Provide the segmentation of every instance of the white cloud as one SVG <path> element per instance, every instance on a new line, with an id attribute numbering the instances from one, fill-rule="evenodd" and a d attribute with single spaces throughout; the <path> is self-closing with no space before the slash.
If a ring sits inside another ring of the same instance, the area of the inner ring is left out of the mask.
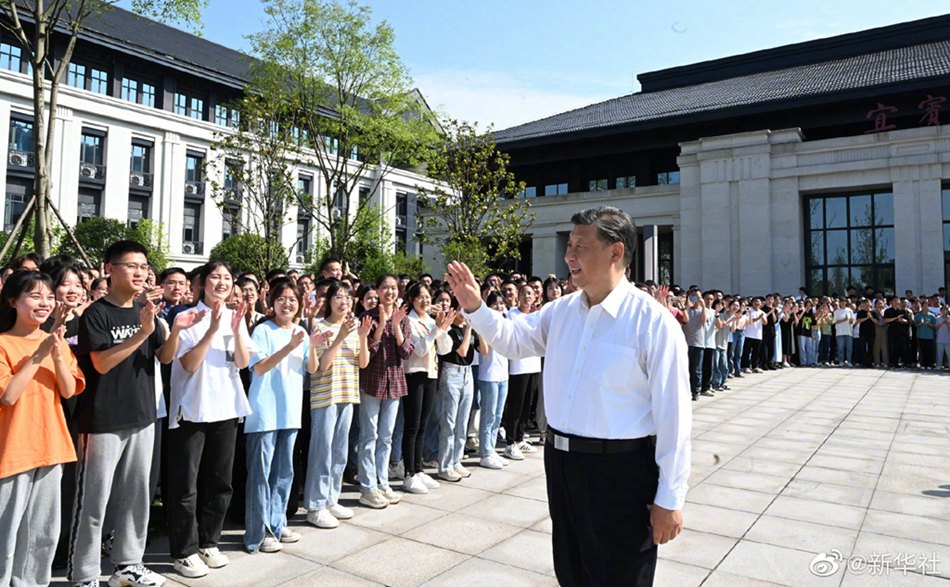
<path id="1" fill-rule="evenodd" d="M 432 108 L 441 113 L 456 119 L 478 122 L 481 128 L 493 123 L 496 130 L 539 119 L 617 96 L 623 93 L 614 88 L 603 88 L 604 94 L 588 93 L 572 93 L 568 91 L 553 91 L 538 83 L 503 72 L 453 69 L 414 74 L 415 84 L 423 94 Z"/>

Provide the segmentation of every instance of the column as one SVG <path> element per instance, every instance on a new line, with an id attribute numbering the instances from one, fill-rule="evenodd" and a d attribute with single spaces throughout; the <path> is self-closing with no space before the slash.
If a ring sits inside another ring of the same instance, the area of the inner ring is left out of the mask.
<path id="1" fill-rule="evenodd" d="M 659 276 L 658 259 L 658 240 L 659 234 L 657 225 L 645 225 L 642 227 L 643 235 L 643 248 L 642 253 L 644 261 L 644 273 L 643 275 L 644 281 L 652 280 L 656 282 Z"/>

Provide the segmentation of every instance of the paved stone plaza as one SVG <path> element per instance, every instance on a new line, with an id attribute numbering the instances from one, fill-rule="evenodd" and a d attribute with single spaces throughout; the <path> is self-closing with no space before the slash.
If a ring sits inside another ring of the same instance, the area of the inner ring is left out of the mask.
<path id="1" fill-rule="evenodd" d="M 656 583 L 663 586 L 824 585 L 950 585 L 950 386 L 950 378 L 941 373 L 828 369 L 789 369 L 733 380 L 733 390 L 694 404 L 693 470 L 682 536 L 661 548 Z M 447 484 L 426 496 L 407 495 L 402 503 L 381 512 L 356 507 L 353 487 L 345 486 L 344 503 L 355 507 L 357 516 L 334 531 L 321 530 L 293 521 L 304 539 L 276 554 L 248 555 L 242 551 L 240 531 L 227 531 L 222 548 L 231 558 L 231 565 L 200 580 L 186 581 L 172 571 L 163 539 L 151 545 L 147 563 L 170 578 L 169 585 L 222 586 L 321 585 L 554 585 L 542 459 L 540 452 L 497 472 L 471 467 L 474 476 L 458 485 Z M 825 568 L 839 567 L 830 577 L 815 576 L 809 568 L 820 553 L 826 555 Z"/>

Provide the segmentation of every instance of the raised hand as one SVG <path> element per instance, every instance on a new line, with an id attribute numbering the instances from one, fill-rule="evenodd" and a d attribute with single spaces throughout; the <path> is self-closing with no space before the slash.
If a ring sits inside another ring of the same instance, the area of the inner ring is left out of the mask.
<path id="1" fill-rule="evenodd" d="M 463 309 L 468 312 L 474 312 L 479 308 L 482 302 L 480 294 L 480 289 L 470 269 L 462 262 L 454 261 L 448 264 L 445 279 L 450 285 L 453 292 Z"/>
<path id="2" fill-rule="evenodd" d="M 319 347 L 324 345 L 332 336 L 332 331 L 326 330 L 322 330 L 318 328 L 310 337 L 310 343 L 311 347 Z"/>
<path id="3" fill-rule="evenodd" d="M 294 332 L 288 345 L 289 349 L 294 349 L 300 345 L 307 337 L 306 332 L 301 328 L 297 328 Z"/>
<path id="4" fill-rule="evenodd" d="M 151 301 L 156 303 L 162 298 L 163 288 L 159 286 L 160 287 L 155 287 L 143 289 L 137 296 L 136 299 L 144 305 Z"/>
<path id="5" fill-rule="evenodd" d="M 173 328 L 180 330 L 185 330 L 191 327 L 201 321 L 207 313 L 207 310 L 201 309 L 200 311 L 193 309 L 192 310 L 181 312 L 175 317 L 173 324 Z"/>
<path id="6" fill-rule="evenodd" d="M 57 303 L 57 304 L 52 314 L 54 321 L 52 329 L 53 331 L 64 325 L 68 318 L 71 309 L 64 303 Z"/>
<path id="7" fill-rule="evenodd" d="M 44 338 L 33 355 L 37 361 L 41 361 L 55 349 L 58 348 L 59 342 L 55 331 L 43 337 Z M 65 332 L 64 326 L 62 330 Z"/>
<path id="8" fill-rule="evenodd" d="M 317 308 L 316 299 L 311 297 L 307 295 L 304 300 L 303 312 L 302 312 L 304 319 L 312 319 L 315 317 Z"/>
<path id="9" fill-rule="evenodd" d="M 363 339 L 367 338 L 374 325 L 374 321 L 371 317 L 367 315 L 361 319 L 357 330 L 359 337 Z"/>
<path id="10" fill-rule="evenodd" d="M 654 293 L 654 298 L 664 306 L 668 306 L 669 302 L 668 298 L 669 292 L 669 287 L 665 285 L 662 285 L 657 287 Z"/>
<path id="11" fill-rule="evenodd" d="M 457 310 L 451 308 L 444 312 L 437 312 L 435 319 L 436 327 L 444 331 L 448 331 L 457 316 Z"/>
<path id="12" fill-rule="evenodd" d="M 52 330 L 48 337 L 51 341 L 54 360 L 62 360 L 64 357 L 63 353 L 68 349 L 68 345 L 65 340 L 65 335 L 66 329 L 64 325 L 60 325 Z"/>
<path id="13" fill-rule="evenodd" d="M 339 332 L 337 336 L 337 341 L 342 341 L 354 331 L 357 329 L 358 324 L 356 318 L 350 315 L 347 319 L 345 319 L 340 328 Z"/>
<path id="14" fill-rule="evenodd" d="M 389 321 L 392 316 L 387 306 L 381 304 L 378 306 L 379 314 L 379 322 L 380 328 L 385 328 L 386 323 Z"/>
<path id="15" fill-rule="evenodd" d="M 248 312 L 249 307 L 245 301 L 241 301 L 237 306 L 232 315 L 230 324 L 232 332 L 237 333 L 240 329 L 241 321 Z"/>
<path id="16" fill-rule="evenodd" d="M 211 314 L 211 318 L 209 326 L 209 331 L 215 332 L 220 327 L 220 323 L 223 311 L 223 305 L 220 300 L 216 300 L 212 308 Z"/>
<path id="17" fill-rule="evenodd" d="M 406 306 L 402 306 L 397 308 L 396 308 L 391 317 L 393 324 L 394 328 L 399 326 L 405 318 L 408 313 Z"/>
<path id="18" fill-rule="evenodd" d="M 163 303 L 156 304 L 150 300 L 143 307 L 140 311 L 140 316 L 141 330 L 146 334 L 151 334 L 155 328 L 155 318 L 164 306 Z"/>

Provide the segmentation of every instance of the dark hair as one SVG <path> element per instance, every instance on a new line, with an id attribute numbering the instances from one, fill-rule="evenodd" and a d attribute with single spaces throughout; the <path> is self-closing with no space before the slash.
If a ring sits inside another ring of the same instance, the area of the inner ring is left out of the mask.
<path id="1" fill-rule="evenodd" d="M 67 276 L 71 273 L 76 275 L 79 279 L 82 286 L 82 269 L 76 262 L 59 266 L 50 276 L 53 285 L 54 293 L 56 288 L 63 284 Z"/>
<path id="2" fill-rule="evenodd" d="M 334 278 L 323 278 L 319 280 L 313 285 L 315 290 L 320 288 L 327 287 L 331 287 L 335 283 L 340 281 Z"/>
<path id="3" fill-rule="evenodd" d="M 367 293 L 371 291 L 375 291 L 375 287 L 369 284 L 365 284 L 358 289 L 355 298 L 354 313 L 358 316 L 367 310 L 363 305 L 363 300 Z"/>
<path id="4" fill-rule="evenodd" d="M 268 302 L 271 309 L 275 308 L 275 303 L 279 296 L 286 290 L 291 290 L 298 303 L 297 313 L 294 318 L 299 317 L 303 308 L 303 304 L 301 296 L 296 286 L 290 278 L 281 278 L 273 280 L 270 284 L 268 296 Z M 273 321 L 274 313 L 267 318 Z"/>
<path id="5" fill-rule="evenodd" d="M 324 306 L 324 318 L 329 318 L 332 313 L 332 299 L 339 291 L 344 291 L 352 295 L 353 291 L 352 286 L 347 283 L 340 280 L 333 280 L 326 292 Z"/>
<path id="6" fill-rule="evenodd" d="M 106 250 L 103 256 L 104 263 L 112 263 L 116 261 L 124 255 L 131 253 L 138 253 L 148 258 L 148 250 L 140 243 L 130 240 L 120 240 L 111 244 Z"/>
<path id="7" fill-rule="evenodd" d="M 21 269 L 24 262 L 28 260 L 34 262 L 38 269 L 42 267 L 43 260 L 42 256 L 35 252 L 28 252 L 14 258 L 7 266 L 15 271 Z"/>
<path id="8" fill-rule="evenodd" d="M 400 278 L 395 275 L 387 273 L 384 273 L 378 277 L 375 283 L 375 289 L 379 289 L 384 281 L 388 279 L 392 279 L 396 282 L 397 286 L 400 284 Z"/>
<path id="9" fill-rule="evenodd" d="M 45 273 L 30 271 L 17 271 L 4 281 L 0 295 L 1 300 L 0 307 L 0 333 L 8 331 L 15 325 L 17 318 L 17 313 L 11 304 L 22 295 L 36 290 L 41 285 L 45 285 L 52 293 L 53 287 L 50 279 Z"/>
<path id="10" fill-rule="evenodd" d="M 431 298 L 432 294 L 432 290 L 423 281 L 418 281 L 411 285 L 407 290 L 405 296 L 405 301 L 410 310 L 413 306 L 415 299 L 420 296 L 423 290 L 426 290 L 429 294 Z"/>
<path id="11" fill-rule="evenodd" d="M 215 261 L 210 261 L 201 267 L 199 272 L 201 288 L 201 296 L 196 296 L 196 300 L 204 298 L 205 291 L 205 282 L 209 275 L 219 268 L 223 266 L 233 277 L 233 273 L 229 265 L 224 260 L 213 260 Z"/>
<path id="12" fill-rule="evenodd" d="M 486 298 L 486 305 L 490 307 L 494 305 L 497 301 L 501 300 L 504 304 L 504 298 L 502 294 L 496 290 L 491 291 Z"/>
<path id="13" fill-rule="evenodd" d="M 90 290 L 94 290 L 98 288 L 101 283 L 105 282 L 108 288 L 112 286 L 108 277 L 98 277 L 93 280 L 90 285 Z"/>
<path id="14" fill-rule="evenodd" d="M 590 225 L 596 227 L 599 239 L 608 244 L 621 243 L 624 247 L 624 266 L 630 266 L 633 262 L 637 241 L 637 235 L 635 223 L 629 214 L 617 208 L 608 206 L 585 209 L 574 214 L 571 219 L 573 225 Z"/>
<path id="15" fill-rule="evenodd" d="M 342 263 L 339 259 L 332 257 L 328 257 L 324 259 L 320 267 L 320 271 L 323 272 L 329 264 L 334 263 L 339 263 L 342 267 Z"/>
<path id="16" fill-rule="evenodd" d="M 254 280 L 248 277 L 244 276 L 238 278 L 234 283 L 237 288 L 243 289 L 246 285 L 250 284 L 254 286 L 255 290 L 259 293 L 260 291 L 260 287 L 258 283 Z"/>
<path id="17" fill-rule="evenodd" d="M 170 267 L 161 272 L 158 279 L 158 283 L 161 284 L 169 277 L 176 274 L 182 274 L 187 280 L 188 276 L 184 269 L 179 267 Z"/>
<path id="18" fill-rule="evenodd" d="M 287 272 L 284 270 L 279 268 L 277 269 L 273 269 L 269 270 L 266 274 L 265 280 L 269 283 L 279 277 L 287 276 Z"/>
<path id="19" fill-rule="evenodd" d="M 76 260 L 72 257 L 67 255 L 55 255 L 44 260 L 39 266 L 41 272 L 51 276 L 60 268 L 66 265 L 78 264 Z M 79 277 L 83 277 L 81 273 Z"/>

